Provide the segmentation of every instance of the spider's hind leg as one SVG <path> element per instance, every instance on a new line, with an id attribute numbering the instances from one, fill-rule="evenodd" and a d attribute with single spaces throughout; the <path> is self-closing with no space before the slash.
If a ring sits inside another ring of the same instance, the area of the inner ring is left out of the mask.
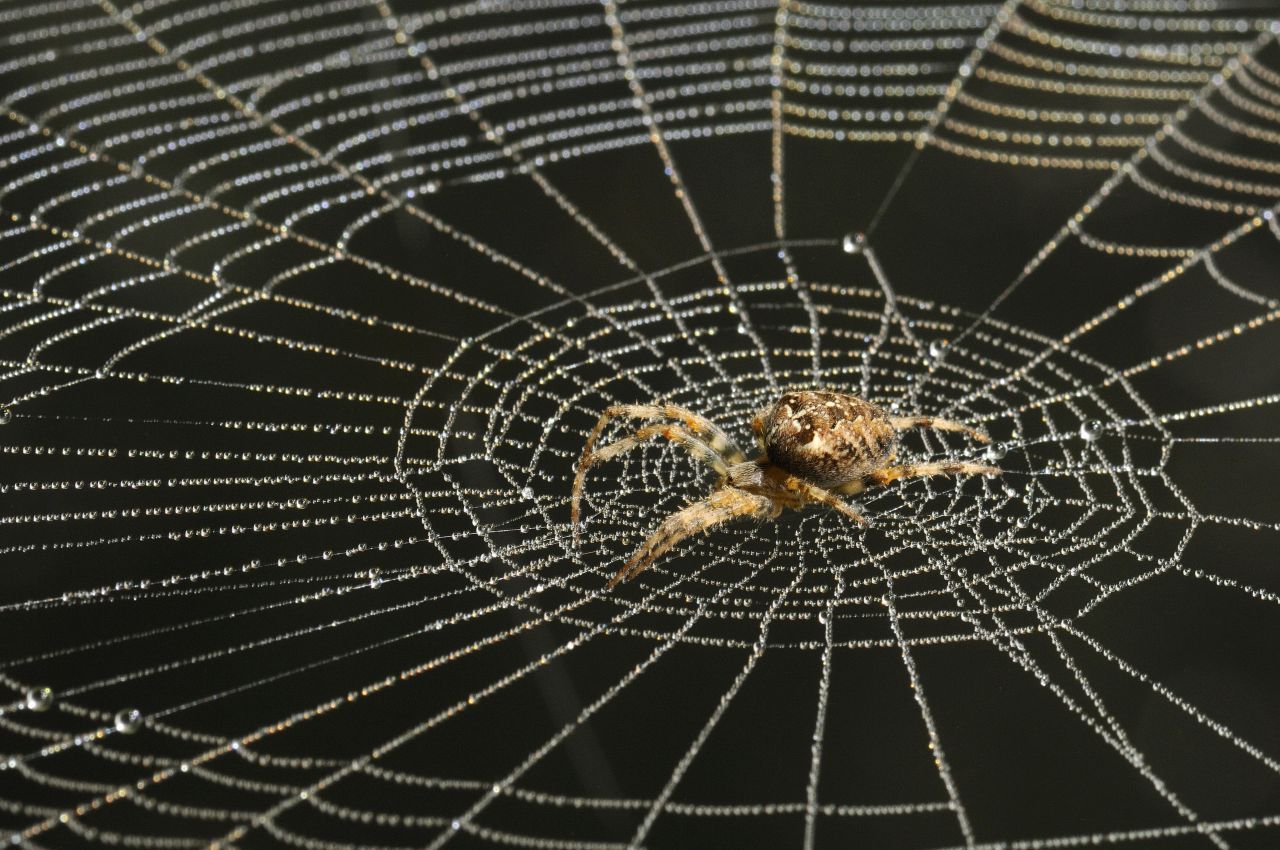
<path id="1" fill-rule="evenodd" d="M 976 429 L 958 422 L 926 416 L 909 416 L 907 417 L 889 417 L 889 423 L 894 430 L 904 430 L 916 428 L 927 428 L 938 430 L 958 432 L 967 434 L 981 443 L 990 443 L 990 438 L 986 434 Z"/>
<path id="2" fill-rule="evenodd" d="M 782 507 L 769 498 L 732 487 L 726 487 L 712 493 L 708 498 L 695 503 L 668 517 L 631 556 L 608 583 L 610 589 L 622 581 L 629 581 L 649 566 L 659 557 L 687 537 L 704 532 L 712 527 L 737 517 L 752 516 L 763 518 L 777 517 Z"/>
<path id="3" fill-rule="evenodd" d="M 867 473 L 863 480 L 867 485 L 884 485 L 900 479 L 941 475 L 999 475 L 1003 472 L 997 467 L 965 462 L 938 462 L 930 463 L 893 466 Z"/>

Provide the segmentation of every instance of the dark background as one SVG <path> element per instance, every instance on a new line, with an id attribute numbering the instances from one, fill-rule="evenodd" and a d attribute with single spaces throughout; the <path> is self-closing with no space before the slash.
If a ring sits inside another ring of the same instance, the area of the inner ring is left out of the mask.
<path id="1" fill-rule="evenodd" d="M 1163 847 L 1206 846 L 1194 823 L 1222 824 L 1228 847 L 1273 847 L 1278 806 L 1275 557 L 1277 416 L 1270 402 L 1215 408 L 1276 393 L 1276 236 L 1264 224 L 1215 254 L 1218 269 L 1256 298 L 1228 293 L 1198 264 L 1075 340 L 1062 337 L 1177 264 L 1178 258 L 1111 255 L 1068 238 L 937 365 L 895 324 L 878 344 L 884 297 L 864 258 L 841 250 L 841 236 L 868 228 L 903 169 L 907 172 L 869 240 L 919 339 L 957 339 L 1105 182 L 1111 170 L 986 162 L 931 147 L 784 136 L 786 237 L 821 330 L 822 383 L 857 392 L 866 356 L 872 400 L 889 404 L 927 373 L 911 406 L 981 424 L 1008 451 L 1001 480 L 917 481 L 861 498 L 874 527 L 862 533 L 819 511 L 717 529 L 612 594 L 603 582 L 663 516 L 707 491 L 707 477 L 683 455 L 655 446 L 589 476 L 585 545 L 574 551 L 566 534 L 573 463 L 599 409 L 664 396 L 715 418 L 746 444 L 748 417 L 781 387 L 812 385 L 809 314 L 778 257 L 770 189 L 768 41 L 710 46 L 755 104 L 737 128 L 725 113 L 664 122 L 681 179 L 736 289 L 726 296 L 652 145 L 630 124 L 601 134 L 619 146 L 594 153 L 535 139 L 522 117 L 631 97 L 620 80 L 484 105 L 480 114 L 544 160 L 538 172 L 646 273 L 686 326 L 680 329 L 652 291 L 447 103 L 366 7 L 315 7 L 316 19 L 267 19 L 268 3 L 202 17 L 200 6 L 143 10 L 128 18 L 170 48 L 162 54 L 98 7 L 30 11 L 7 43 L 12 58 L 55 49 L 57 61 L 5 67 L 12 108 L 3 142 L 0 348 L 10 420 L 0 428 L 0 556 L 6 712 L 1 719 L 0 823 L 45 848 L 173 837 L 265 848 L 310 840 L 370 846 L 426 846 L 462 818 L 451 845 L 625 846 L 675 771 L 681 779 L 642 842 L 649 847 L 803 847 L 816 721 L 824 704 L 813 844 L 908 848 L 965 846 L 931 743 L 938 745 L 977 843 L 1098 835 Z M 551 11 L 517 7 L 419 20 L 434 63 L 485 92 L 484 56 L 610 38 L 594 6 Z M 1124 245 L 1203 248 L 1241 225 L 1268 194 L 1205 188 L 1145 163 L 1149 178 L 1173 191 L 1206 194 L 1246 211 L 1208 212 L 1122 185 L 1085 218 L 1089 234 Z M 1275 165 L 1275 143 L 1234 134 L 1194 113 L 1178 124 L 1206 144 Z M 1231 338 L 1118 380 L 1117 373 L 1259 315 Z M 911 435 L 904 456 L 978 455 L 973 444 Z M 945 83 L 982 27 L 959 49 L 919 50 Z M 530 767 L 525 760 L 602 697 L 600 708 Z M 1263 173 L 1183 158 L 1223 179 L 1266 181 Z M 751 8 L 744 32 L 772 34 L 773 8 Z M 485 27 L 583 18 L 533 35 Z M 115 713 L 134 708 L 147 718 L 135 733 L 116 732 Z M 45 685 L 56 695 L 48 711 L 26 710 L 26 693 Z M 372 43 L 374 60 L 309 66 Z M 974 80 L 974 90 L 1010 102 L 1031 97 Z M 679 92 L 671 108 L 736 98 Z M 74 813 L 125 784 L 136 796 Z M 1136 112 L 1124 97 L 1077 107 Z M 498 783 L 499 793 L 474 819 L 461 817 Z M 710 22 L 714 12 L 692 6 L 675 20 Z M 567 113 L 551 125 L 571 129 L 595 118 Z M 1109 37 L 1140 43 L 1156 36 L 1122 28 Z M 1280 66 L 1274 44 L 1256 53 L 1265 69 Z M 1236 13 L 1251 22 L 1275 14 L 1266 5 Z M 1101 440 L 1080 438 L 1089 420 L 1103 422 Z M 744 312 L 766 351 L 737 329 Z"/>

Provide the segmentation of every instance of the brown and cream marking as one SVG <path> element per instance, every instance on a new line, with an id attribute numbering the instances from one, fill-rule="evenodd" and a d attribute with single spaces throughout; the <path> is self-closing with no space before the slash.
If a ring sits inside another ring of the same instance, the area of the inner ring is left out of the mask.
<path id="1" fill-rule="evenodd" d="M 926 416 L 895 417 L 857 396 L 832 390 L 789 391 L 753 418 L 752 425 L 764 453 L 751 460 L 722 429 L 701 415 L 674 405 L 620 405 L 606 409 L 588 437 L 576 473 L 571 500 L 571 518 L 574 540 L 578 539 L 581 494 L 587 469 L 657 435 L 676 443 L 717 472 L 718 481 L 711 495 L 667 517 L 616 573 L 607 586 L 633 578 L 680 541 L 737 517 L 775 518 L 786 508 L 797 510 L 811 504 L 824 504 L 863 524 L 865 520 L 839 497 L 904 478 L 960 474 L 999 475 L 997 467 L 964 462 L 894 465 L 899 430 L 921 428 L 962 432 L 985 444 L 987 436 L 964 424 Z M 595 444 L 608 422 L 616 417 L 668 420 L 640 427 L 633 434 L 596 450 Z"/>

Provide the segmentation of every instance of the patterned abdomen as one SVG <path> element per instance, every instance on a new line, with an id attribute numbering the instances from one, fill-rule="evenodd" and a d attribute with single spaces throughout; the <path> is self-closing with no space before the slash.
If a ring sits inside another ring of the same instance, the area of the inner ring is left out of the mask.
<path id="1" fill-rule="evenodd" d="M 853 395 L 831 391 L 799 391 L 784 393 L 773 406 L 761 414 L 758 423 L 769 459 L 777 466 L 820 487 L 831 488 L 860 477 L 871 471 L 885 466 L 896 445 L 896 434 L 882 409 Z"/>

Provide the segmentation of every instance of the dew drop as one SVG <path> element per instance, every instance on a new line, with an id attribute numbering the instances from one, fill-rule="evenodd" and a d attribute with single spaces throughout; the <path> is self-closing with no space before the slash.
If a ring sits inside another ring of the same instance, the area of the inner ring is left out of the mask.
<path id="1" fill-rule="evenodd" d="M 937 360 L 941 359 L 945 354 L 949 345 L 947 339 L 937 339 L 930 342 L 928 347 L 928 351 L 930 358 Z"/>
<path id="2" fill-rule="evenodd" d="M 1095 441 L 1101 437 L 1103 430 L 1103 425 L 1100 420 L 1092 419 L 1085 422 L 1080 428 L 1079 433 L 1082 439 L 1090 442 Z"/>
<path id="3" fill-rule="evenodd" d="M 114 715 L 113 723 L 116 730 L 121 733 L 126 734 L 131 734 L 137 731 L 141 727 L 142 721 L 142 715 L 140 711 L 136 709 L 123 709 Z"/>
<path id="4" fill-rule="evenodd" d="M 51 706 L 54 700 L 54 692 L 49 686 L 38 686 L 30 689 L 26 692 L 25 699 L 25 705 L 27 709 L 34 711 L 45 711 Z"/>
<path id="5" fill-rule="evenodd" d="M 864 234 L 860 233 L 852 233 L 844 236 L 842 242 L 842 250 L 848 254 L 855 254 L 860 252 L 864 249 L 866 242 L 866 238 Z"/>
<path id="6" fill-rule="evenodd" d="M 0 407 L 0 425 L 7 424 L 12 421 L 12 416 L 13 416 L 11 408 L 7 407 Z"/>
<path id="7" fill-rule="evenodd" d="M 422 186 L 424 192 L 427 194 L 433 194 L 439 191 L 441 187 L 440 181 L 435 180 L 431 180 Z"/>
<path id="8" fill-rule="evenodd" d="M 521 494 L 522 498 L 527 499 L 531 499 L 534 497 L 534 493 L 531 487 L 526 486 L 521 490 Z"/>
<path id="9" fill-rule="evenodd" d="M 989 444 L 983 452 L 983 459 L 989 462 L 998 461 L 1004 458 L 1007 454 L 1007 450 L 1003 445 L 997 444 Z"/>

